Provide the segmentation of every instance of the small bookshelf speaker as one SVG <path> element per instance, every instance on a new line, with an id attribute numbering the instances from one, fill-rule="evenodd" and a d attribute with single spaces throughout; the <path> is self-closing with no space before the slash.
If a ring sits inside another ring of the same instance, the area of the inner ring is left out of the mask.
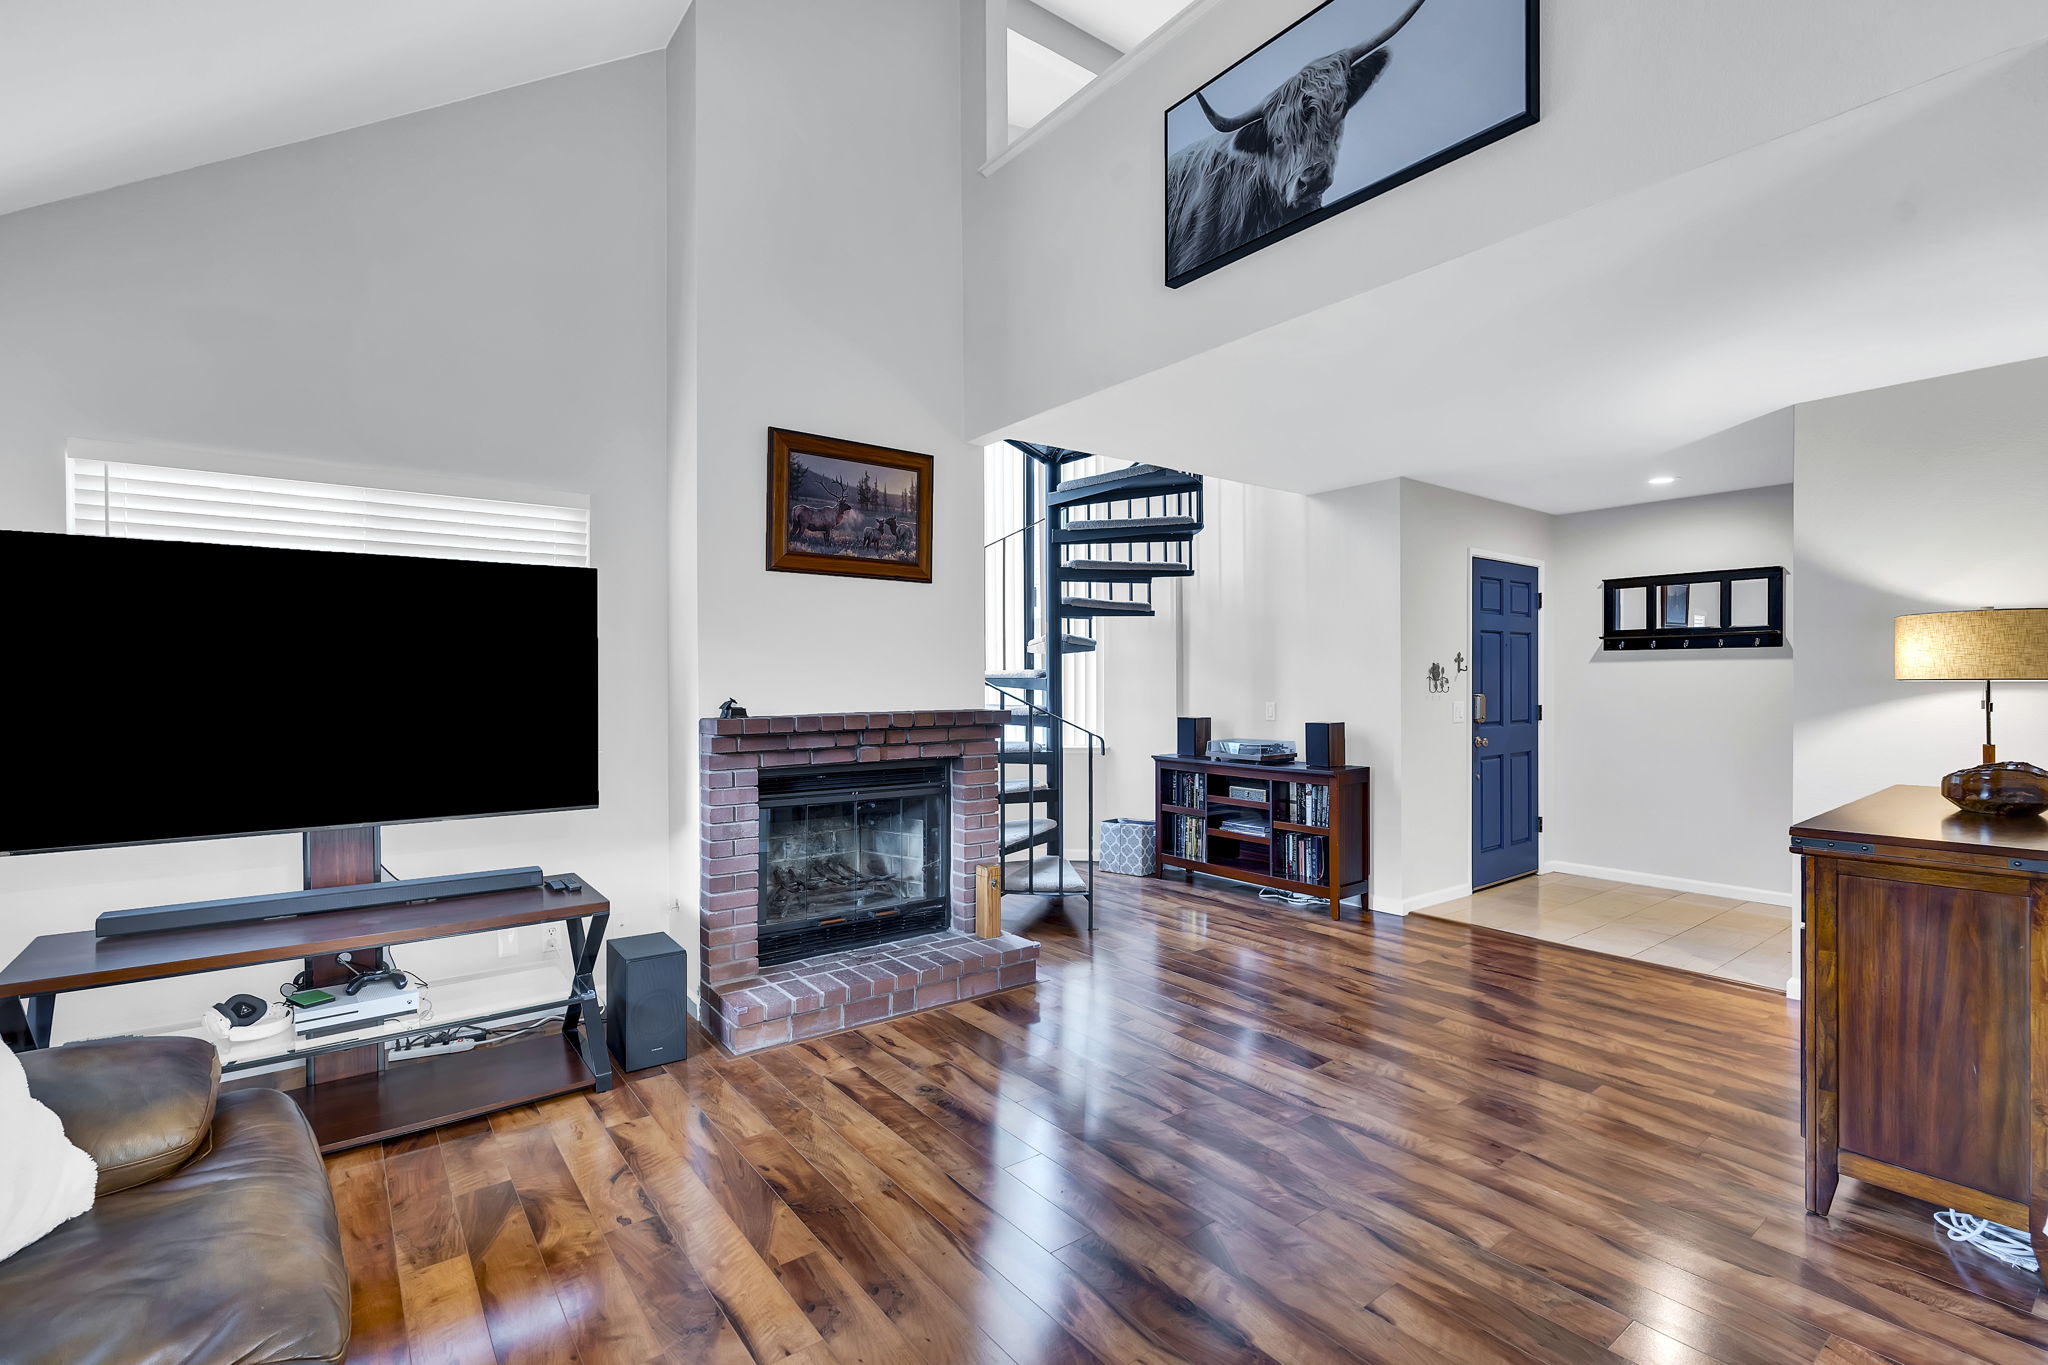
<path id="1" fill-rule="evenodd" d="M 1211 737 L 1211 718 L 1180 717 L 1178 721 L 1176 754 L 1181 757 L 1201 758 L 1206 756 L 1207 746 Z"/>
<path id="2" fill-rule="evenodd" d="M 1305 725 L 1304 761 L 1308 767 L 1340 767 L 1345 765 L 1344 723 L 1316 723 L 1312 722 Z"/>

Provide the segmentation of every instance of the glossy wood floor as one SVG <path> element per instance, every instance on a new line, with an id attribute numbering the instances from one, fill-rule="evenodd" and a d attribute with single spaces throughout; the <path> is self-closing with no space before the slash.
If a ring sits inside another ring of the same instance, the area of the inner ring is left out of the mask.
<path id="1" fill-rule="evenodd" d="M 602 1096 L 567 1098 L 330 1161 L 355 1287 L 355 1361 L 901 1362 L 1438 1361 L 1826 1362 L 2048 1361 L 2048 1321 L 2030 1279 L 1935 1240 L 1925 1206 L 1845 1181 L 1830 1221 L 1801 1214 L 1793 1004 L 1764 991 L 1441 920 L 1379 918 L 1369 926 L 1261 905 L 1237 888 L 1106 879 L 1093 947 L 1049 929 L 1041 986 L 735 1061 L 704 1050 Z"/>

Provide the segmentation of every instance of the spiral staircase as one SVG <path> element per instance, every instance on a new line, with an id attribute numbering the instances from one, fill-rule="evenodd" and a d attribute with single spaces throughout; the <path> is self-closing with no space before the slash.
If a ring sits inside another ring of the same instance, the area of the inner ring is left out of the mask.
<path id="1" fill-rule="evenodd" d="M 1022 482 L 1020 524 L 988 543 L 992 641 L 986 682 L 1011 720 L 999 756 L 1002 772 L 1004 928 L 1015 932 L 1057 908 L 1078 928 L 1093 930 L 1095 857 L 1094 763 L 1107 750 L 1102 736 L 1070 719 L 1068 659 L 1098 650 L 1101 622 L 1155 615 L 1157 584 L 1193 574 L 1192 542 L 1203 527 L 1202 477 L 1149 464 L 1112 464 L 1085 452 L 1012 440 Z M 1084 860 L 1077 868 L 1066 852 L 1086 848 Z"/>

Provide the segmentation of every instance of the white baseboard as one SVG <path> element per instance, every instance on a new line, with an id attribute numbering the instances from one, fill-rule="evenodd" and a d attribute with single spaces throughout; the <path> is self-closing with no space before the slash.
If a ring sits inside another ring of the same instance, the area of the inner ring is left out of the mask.
<path id="1" fill-rule="evenodd" d="M 1770 905 L 1789 909 L 1795 904 L 1794 893 L 1718 883 L 1652 873 L 1548 860 L 1542 866 L 1543 873 L 1559 873 L 1640 885 L 1671 891 L 1709 895 Z"/>
<path id="2" fill-rule="evenodd" d="M 1404 915 L 1428 909 L 1437 905 L 1472 895 L 1472 887 L 1468 884 L 1443 889 L 1406 898 L 1401 902 L 1399 908 L 1387 912 Z"/>

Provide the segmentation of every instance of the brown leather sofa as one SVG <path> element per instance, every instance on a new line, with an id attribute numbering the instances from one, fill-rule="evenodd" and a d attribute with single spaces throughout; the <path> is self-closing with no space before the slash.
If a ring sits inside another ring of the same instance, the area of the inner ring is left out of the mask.
<path id="1" fill-rule="evenodd" d="M 211 1044 L 188 1038 L 129 1038 L 81 1042 L 20 1055 L 32 1094 L 58 1114 L 68 1139 L 94 1156 L 100 1170 L 95 1206 L 0 1264 L 0 1360 L 41 1365 L 117 1365 L 234 1362 L 239 1365 L 340 1360 L 350 1337 L 350 1295 L 333 1202 L 315 1140 L 296 1104 L 276 1089 L 219 1092 L 219 1063 Z"/>

